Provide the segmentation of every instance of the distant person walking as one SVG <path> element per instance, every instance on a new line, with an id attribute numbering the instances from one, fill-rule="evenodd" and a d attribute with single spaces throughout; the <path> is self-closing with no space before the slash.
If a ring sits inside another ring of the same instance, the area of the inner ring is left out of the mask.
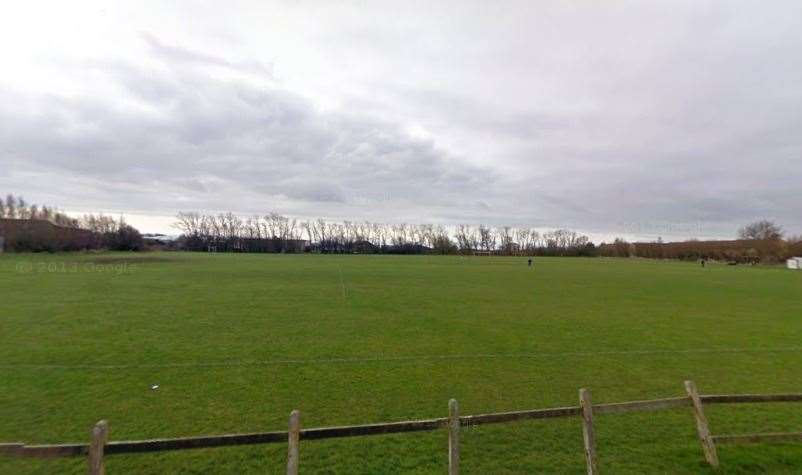
<path id="1" fill-rule="evenodd" d="M 706 262 L 705 258 L 702 258 L 701 261 L 701 267 L 705 268 Z"/>
<path id="2" fill-rule="evenodd" d="M 533 262 L 533 260 L 534 259 L 530 258 L 528 260 L 528 266 L 531 267 Z"/>

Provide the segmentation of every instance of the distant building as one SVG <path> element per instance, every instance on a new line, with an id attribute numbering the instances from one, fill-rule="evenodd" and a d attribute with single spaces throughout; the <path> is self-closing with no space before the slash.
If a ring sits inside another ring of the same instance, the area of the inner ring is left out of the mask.
<path id="1" fill-rule="evenodd" d="M 56 225 L 50 221 L 35 219 L 5 219 L 0 219 L 0 239 L 2 243 L 1 250 L 8 251 L 55 251 L 88 249 L 93 247 L 96 243 L 95 235 L 87 230 Z"/>
<path id="2" fill-rule="evenodd" d="M 142 235 L 142 236 L 145 241 L 149 241 L 155 244 L 168 244 L 174 242 L 179 238 L 176 236 L 172 236 L 163 234 L 155 233 L 147 233 Z"/>
<path id="3" fill-rule="evenodd" d="M 797 270 L 802 270 L 802 257 L 792 257 L 787 260 L 787 268 Z"/>
<path id="4" fill-rule="evenodd" d="M 147 233 L 142 235 L 143 241 L 150 249 L 167 250 L 172 250 L 177 249 L 178 238 L 179 237 L 156 233 Z"/>

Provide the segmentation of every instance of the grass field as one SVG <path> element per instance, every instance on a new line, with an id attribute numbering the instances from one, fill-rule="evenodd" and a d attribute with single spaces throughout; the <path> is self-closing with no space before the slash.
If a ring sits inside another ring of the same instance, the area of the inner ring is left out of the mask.
<path id="1" fill-rule="evenodd" d="M 539 259 L 528 269 L 525 258 L 190 254 L 0 255 L 0 442 L 86 442 L 90 427 L 101 418 L 109 419 L 112 439 L 136 439 L 285 429 L 288 413 L 298 407 L 306 427 L 446 416 L 448 398 L 457 398 L 464 414 L 577 404 L 578 387 L 589 387 L 596 403 L 683 395 L 682 380 L 694 379 L 703 393 L 802 392 L 802 274 L 777 267 L 734 267 L 663 261 L 565 258 Z M 599 464 L 605 473 L 706 473 L 690 409 L 597 417 Z M 462 435 L 463 473 L 584 473 L 581 427 L 577 418 L 467 428 Z M 446 432 L 436 432 L 301 443 L 301 469 L 307 473 L 446 473 Z M 278 473 L 285 469 L 286 445 L 273 445 L 108 457 L 108 473 Z M 708 411 L 713 433 L 802 430 L 802 404 L 712 406 Z M 721 473 L 802 473 L 802 444 L 720 447 Z M 84 459 L 24 460 L 0 458 L 1 473 L 85 473 Z"/>

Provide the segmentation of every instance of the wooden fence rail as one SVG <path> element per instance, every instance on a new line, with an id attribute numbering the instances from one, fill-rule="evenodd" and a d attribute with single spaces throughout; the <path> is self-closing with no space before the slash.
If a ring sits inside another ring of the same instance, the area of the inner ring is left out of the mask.
<path id="1" fill-rule="evenodd" d="M 599 474 L 599 465 L 595 442 L 594 415 L 661 410 L 692 407 L 705 460 L 715 468 L 719 464 L 715 444 L 739 444 L 748 443 L 802 441 L 802 433 L 776 433 L 729 435 L 712 435 L 703 408 L 704 404 L 765 403 L 774 402 L 802 402 L 802 394 L 699 395 L 693 381 L 685 381 L 687 396 L 615 403 L 593 404 L 589 390 L 580 388 L 580 405 L 554 408 L 460 416 L 457 401 L 452 399 L 448 405 L 449 417 L 409 421 L 302 429 L 301 414 L 296 409 L 291 413 L 287 431 L 125 441 L 108 441 L 109 429 L 106 421 L 101 421 L 91 430 L 89 443 L 30 445 L 22 443 L 0 443 L 0 455 L 43 458 L 84 456 L 88 459 L 90 474 L 103 474 L 105 455 L 127 454 L 259 444 L 288 443 L 287 475 L 298 475 L 300 441 L 448 429 L 448 459 L 449 475 L 458 475 L 460 458 L 459 439 L 460 427 L 528 420 L 570 417 L 581 417 L 587 472 L 591 475 Z"/>

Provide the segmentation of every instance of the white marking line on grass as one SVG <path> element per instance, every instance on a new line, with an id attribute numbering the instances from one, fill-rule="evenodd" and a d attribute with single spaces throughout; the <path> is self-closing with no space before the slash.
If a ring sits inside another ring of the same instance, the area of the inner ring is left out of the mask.
<path id="1" fill-rule="evenodd" d="M 802 352 L 802 347 L 788 347 L 788 348 L 722 349 L 649 350 L 630 350 L 587 352 L 563 352 L 516 354 L 472 354 L 401 356 L 391 356 L 335 358 L 288 359 L 259 361 L 199 362 L 147 364 L 112 364 L 104 365 L 78 364 L 74 365 L 60 364 L 0 364 L 0 369 L 122 369 L 218 367 L 290 365 L 295 364 L 358 363 L 435 360 L 479 359 L 528 359 L 573 356 L 620 356 L 643 355 L 657 355 L 727 353 L 766 353 L 789 352 Z"/>

